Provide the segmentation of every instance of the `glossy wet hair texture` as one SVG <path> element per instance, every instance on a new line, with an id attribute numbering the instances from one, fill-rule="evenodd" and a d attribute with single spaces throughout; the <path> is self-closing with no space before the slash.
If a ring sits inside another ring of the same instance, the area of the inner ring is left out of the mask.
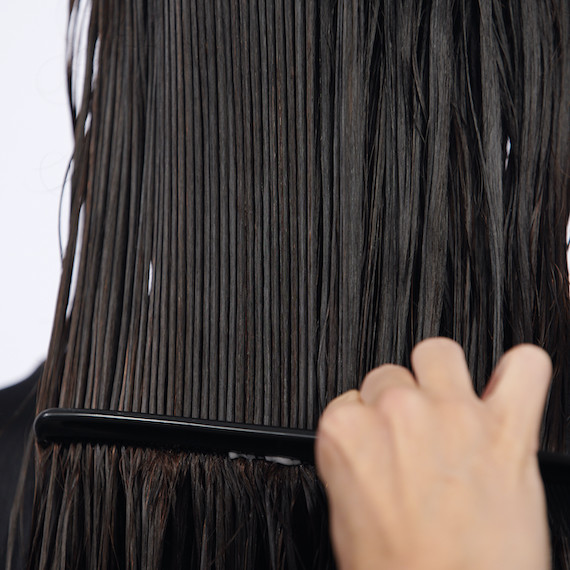
<path id="1" fill-rule="evenodd" d="M 37 400 L 38 410 L 53 406 L 128 410 L 286 426 L 314 428 L 325 403 L 344 390 L 355 387 L 368 369 L 383 362 L 407 363 L 413 344 L 430 335 L 448 335 L 462 344 L 479 393 L 500 355 L 514 344 L 531 341 L 544 347 L 553 359 L 555 375 L 542 437 L 544 448 L 563 449 L 568 411 L 570 312 L 565 230 L 569 215 L 569 14 L 565 1 L 478 2 L 467 0 L 332 2 L 93 0 L 88 16 L 86 54 L 74 49 L 85 11 L 81 0 L 71 4 L 70 70 L 78 57 L 87 61 L 82 89 L 71 73 L 70 90 L 75 133 L 70 228 L 51 344 Z M 35 507 L 29 565 L 35 568 L 97 567 L 172 568 L 327 567 L 332 564 L 323 494 L 312 468 L 273 465 L 262 461 L 103 446 L 53 446 L 37 451 Z"/>

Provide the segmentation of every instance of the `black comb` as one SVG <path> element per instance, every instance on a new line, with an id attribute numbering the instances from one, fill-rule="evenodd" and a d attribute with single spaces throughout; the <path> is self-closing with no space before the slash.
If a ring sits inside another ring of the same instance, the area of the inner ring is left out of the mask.
<path id="1" fill-rule="evenodd" d="M 80 409 L 53 408 L 42 411 L 35 420 L 34 427 L 36 438 L 40 444 L 55 442 L 67 443 L 78 442 L 100 443 L 129 446 L 176 449 L 209 453 L 225 453 L 232 452 L 260 457 L 286 457 L 308 464 L 314 464 L 314 446 L 316 435 L 314 431 L 298 429 L 246 424 L 139 413 Z M 570 486 L 570 456 L 548 452 L 538 452 L 538 458 L 543 481 Z"/>

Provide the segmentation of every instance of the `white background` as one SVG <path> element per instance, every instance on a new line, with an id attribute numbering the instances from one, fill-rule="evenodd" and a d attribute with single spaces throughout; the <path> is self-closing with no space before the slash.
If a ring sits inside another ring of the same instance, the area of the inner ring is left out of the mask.
<path id="1" fill-rule="evenodd" d="M 65 172 L 72 150 L 72 131 L 66 91 L 65 46 L 68 0 L 2 0 L 0 11 L 0 387 L 24 379 L 46 357 L 60 273 L 58 208 Z M 65 206 L 62 213 L 63 237 L 65 244 L 68 210 Z"/>
<path id="2" fill-rule="evenodd" d="M 4 0 L 0 12 L 0 318 L 0 388 L 24 378 L 46 357 L 60 273 L 59 237 L 60 225 L 58 210 L 65 172 L 72 150 L 72 135 L 66 93 L 65 46 L 68 0 Z M 64 198 L 61 221 L 62 238 L 65 245 L 69 201 Z"/>

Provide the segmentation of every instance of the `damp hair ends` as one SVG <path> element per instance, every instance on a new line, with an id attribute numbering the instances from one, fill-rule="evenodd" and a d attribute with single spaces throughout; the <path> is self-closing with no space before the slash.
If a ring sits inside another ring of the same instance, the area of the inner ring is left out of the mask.
<path id="1" fill-rule="evenodd" d="M 480 393 L 498 357 L 513 344 L 530 341 L 547 349 L 555 370 L 542 436 L 543 449 L 564 450 L 569 406 L 570 307 L 565 235 L 569 214 L 570 16 L 566 2 L 380 1 L 297 2 L 156 0 L 73 0 L 69 32 L 70 99 L 75 136 L 69 237 L 49 352 L 37 397 L 37 411 L 50 407 L 98 408 L 313 429 L 328 400 L 357 385 L 367 369 L 387 361 L 407 365 L 413 344 L 433 334 L 452 337 L 463 346 L 476 389 Z M 313 468 L 223 457 L 98 445 L 53 445 L 36 451 L 36 489 L 28 568 L 181 568 L 325 568 L 334 565 L 327 532 L 326 503 Z M 568 569 L 568 539 L 554 537 L 556 564 Z"/>

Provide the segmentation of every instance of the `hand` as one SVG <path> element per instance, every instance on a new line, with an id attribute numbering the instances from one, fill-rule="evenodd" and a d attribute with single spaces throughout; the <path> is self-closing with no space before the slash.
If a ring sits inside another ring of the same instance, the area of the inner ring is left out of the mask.
<path id="1" fill-rule="evenodd" d="M 400 366 L 384 365 L 367 374 L 360 391 L 352 390 L 331 402 L 320 419 L 316 447 L 316 463 L 329 499 L 332 542 L 340 569 L 432 570 L 545 570 L 550 568 L 550 549 L 545 498 L 537 461 L 538 435 L 551 373 L 551 362 L 545 351 L 530 345 L 519 345 L 505 354 L 493 374 L 486 391 L 480 400 L 474 392 L 462 349 L 452 340 L 442 338 L 425 340 L 416 346 L 411 357 L 413 374 Z"/>

